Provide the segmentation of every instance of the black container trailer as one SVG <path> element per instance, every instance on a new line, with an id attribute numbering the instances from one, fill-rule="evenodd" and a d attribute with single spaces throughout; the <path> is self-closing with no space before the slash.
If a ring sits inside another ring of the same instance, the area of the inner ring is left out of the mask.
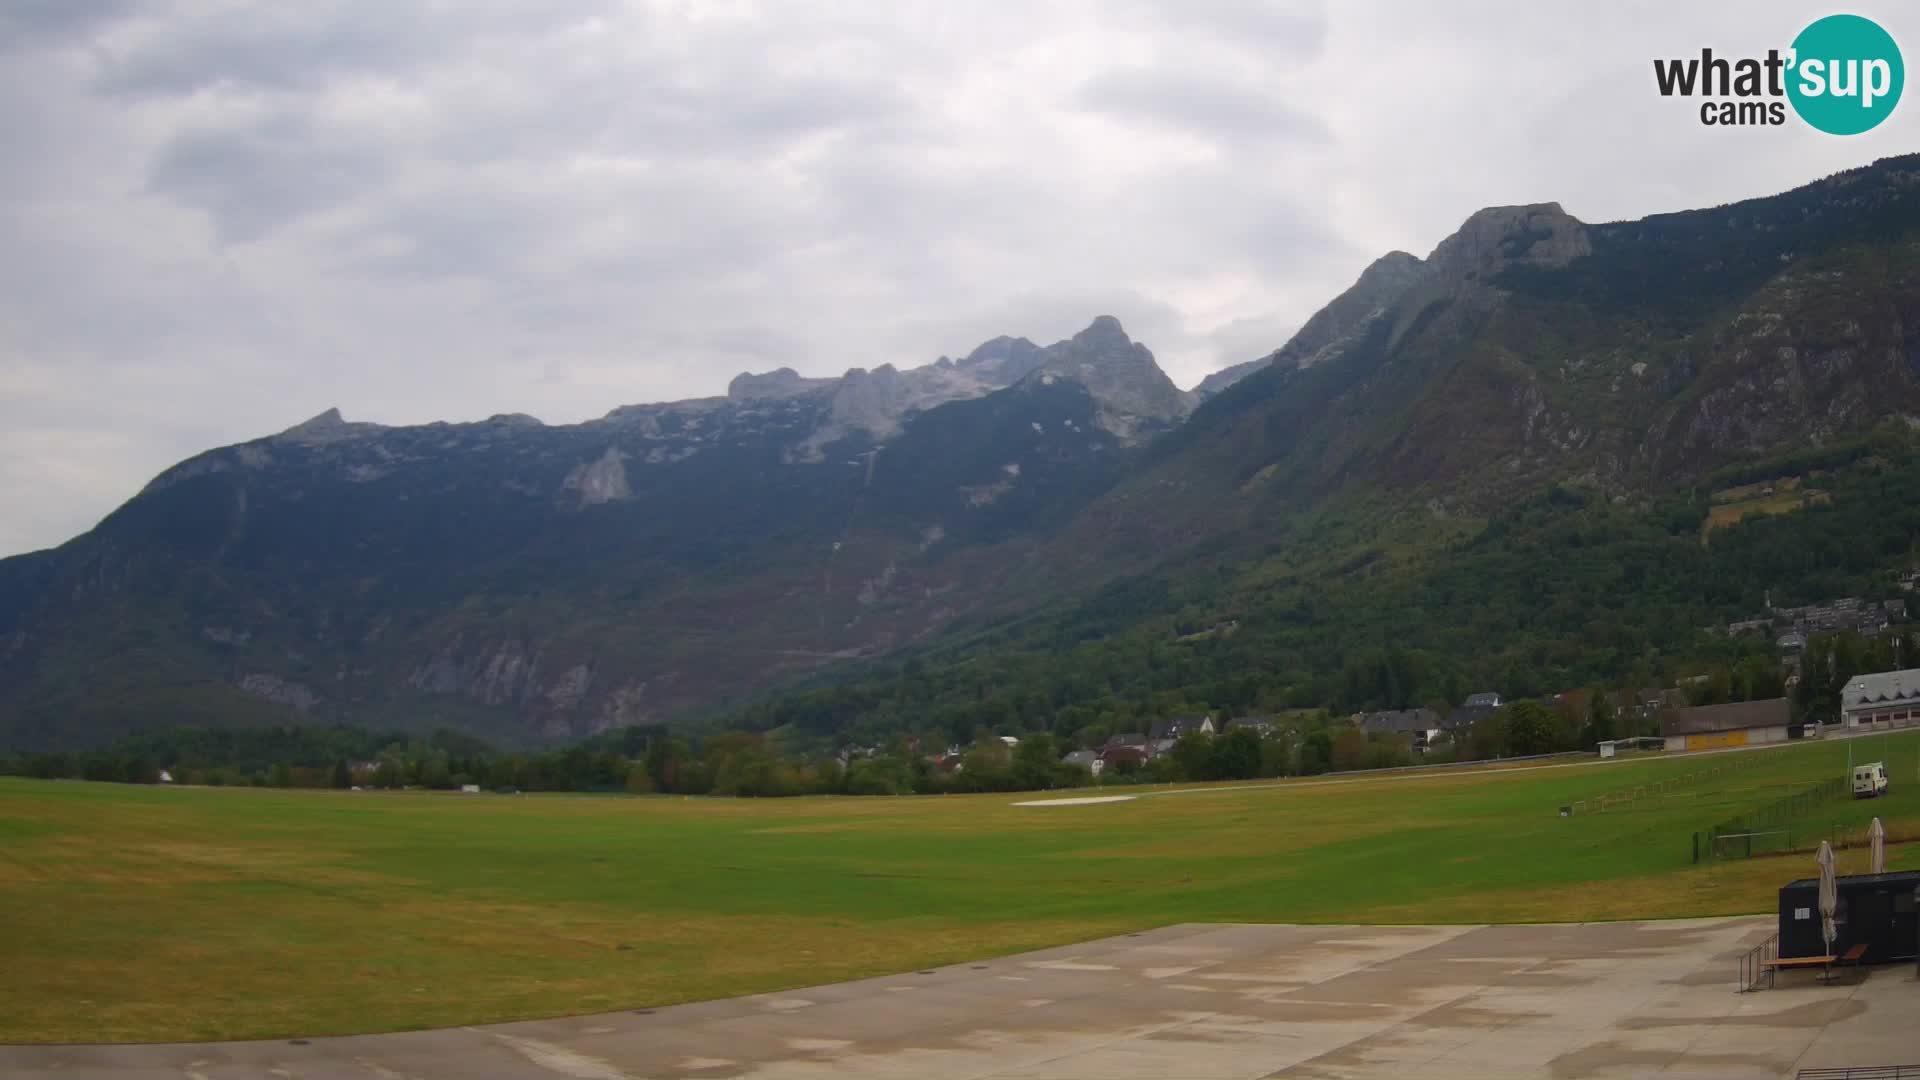
<path id="1" fill-rule="evenodd" d="M 1867 946 L 1861 963 L 1883 963 L 1920 957 L 1920 871 L 1904 871 L 1876 874 L 1837 877 L 1836 936 L 1830 955 L 1823 937 L 1818 901 L 1819 879 L 1796 880 L 1779 889 L 1779 957 L 1786 958 L 1828 955 L 1842 956 L 1855 945 Z"/>

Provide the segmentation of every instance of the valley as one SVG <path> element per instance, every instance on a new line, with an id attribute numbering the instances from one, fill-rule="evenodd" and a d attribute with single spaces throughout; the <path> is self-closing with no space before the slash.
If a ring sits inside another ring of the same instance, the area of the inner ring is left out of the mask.
<path id="1" fill-rule="evenodd" d="M 1023 796 L 770 800 L 271 791 L 0 780 L 0 953 L 12 975 L 0 989 L 0 1042 L 256 1039 L 409 1029 L 660 1006 L 966 962 L 1182 922 L 1508 923 L 1670 918 L 1771 912 L 1779 884 L 1813 866 L 1806 854 L 1692 865 L 1690 831 L 1844 770 L 1845 740 L 1733 754 L 1752 763 L 1613 810 L 1562 818 L 1560 806 L 1697 772 L 1717 755 L 1279 783 L 1127 789 L 1132 801 L 1051 807 L 1020 806 Z M 1857 830 L 1874 814 L 1889 824 L 1891 867 L 1920 869 L 1920 796 L 1920 734 L 1899 734 L 1884 743 L 1895 785 L 1884 800 L 1831 803 L 1806 828 Z M 1841 851 L 1841 873 L 1864 868 L 1863 848 Z"/>

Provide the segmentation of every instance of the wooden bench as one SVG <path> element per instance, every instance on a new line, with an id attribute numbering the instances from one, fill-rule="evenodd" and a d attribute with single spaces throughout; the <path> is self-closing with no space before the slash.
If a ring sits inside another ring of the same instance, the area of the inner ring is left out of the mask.
<path id="1" fill-rule="evenodd" d="M 1841 957 L 1841 961 L 1848 964 L 1859 964 L 1863 958 L 1868 948 L 1867 944 L 1861 943 L 1853 946 Z"/>
<path id="2" fill-rule="evenodd" d="M 1821 956 L 1778 958 L 1768 962 L 1765 967 L 1775 970 L 1793 968 L 1818 967 L 1822 969 L 1822 982 L 1826 980 L 1837 957 L 1830 955 Z"/>

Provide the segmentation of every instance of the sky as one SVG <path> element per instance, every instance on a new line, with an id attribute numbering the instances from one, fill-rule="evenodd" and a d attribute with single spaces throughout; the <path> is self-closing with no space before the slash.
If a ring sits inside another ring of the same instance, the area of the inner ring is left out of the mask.
<path id="1" fill-rule="evenodd" d="M 622 404 L 721 394 L 733 374 L 789 366 L 811 376 L 960 355 L 1000 333 L 1050 343 L 1112 313 L 1181 385 L 1271 350 L 1387 250 L 1425 254 L 1479 207 L 1551 200 L 1592 223 L 1762 196 L 1920 145 L 1920 102 L 1908 102 L 1872 133 L 1837 139 L 1804 127 L 1706 129 L 1692 105 L 1654 92 L 1653 58 L 1764 54 L 1831 9 L 1802 3 L 1554 3 L 1189 0 L 771 2 L 4 0 L 0 19 L 0 556 L 55 545 L 85 531 L 165 467 L 199 451 L 272 433 L 336 405 L 348 418 L 400 425 L 525 411 L 553 424 L 597 417 Z M 1919 44 L 1920 12 L 1881 2 L 1851 8 Z"/>

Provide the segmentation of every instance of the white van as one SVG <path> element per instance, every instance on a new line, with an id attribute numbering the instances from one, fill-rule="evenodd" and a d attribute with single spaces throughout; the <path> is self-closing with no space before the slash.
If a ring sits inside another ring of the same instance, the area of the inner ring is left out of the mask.
<path id="1" fill-rule="evenodd" d="M 1884 761 L 1856 766 L 1853 771 L 1852 787 L 1854 798 L 1873 798 L 1887 792 L 1889 787 L 1888 777 Z"/>

